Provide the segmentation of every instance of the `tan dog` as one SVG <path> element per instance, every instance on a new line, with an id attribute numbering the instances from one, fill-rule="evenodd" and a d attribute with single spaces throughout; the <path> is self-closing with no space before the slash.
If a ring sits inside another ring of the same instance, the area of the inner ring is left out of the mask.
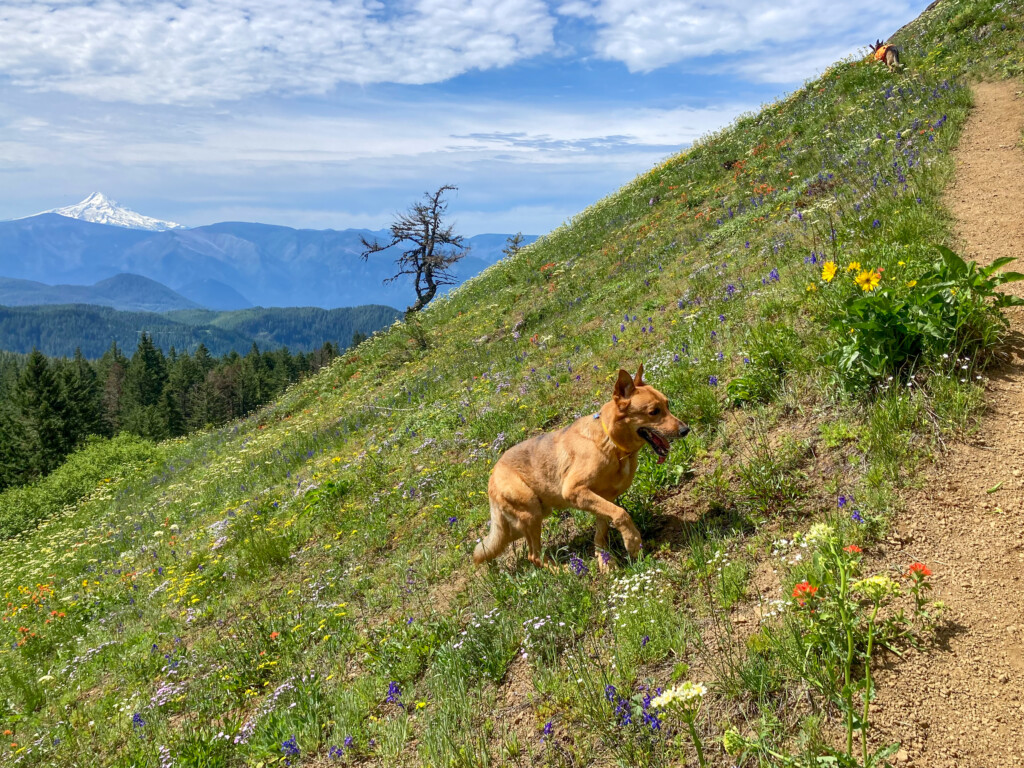
<path id="1" fill-rule="evenodd" d="M 663 394 L 642 381 L 642 364 L 634 378 L 620 368 L 611 400 L 595 415 L 582 417 L 565 429 L 528 439 L 507 450 L 497 461 L 489 480 L 491 522 L 489 534 L 476 547 L 472 557 L 477 565 L 496 558 L 513 541 L 526 537 L 531 562 L 541 566 L 541 522 L 555 509 L 574 508 L 591 512 L 596 516 L 595 545 L 599 554 L 608 548 L 609 525 L 620 531 L 629 554 L 636 557 L 641 547 L 641 536 L 629 514 L 613 502 L 631 486 L 638 464 L 638 452 L 647 443 L 664 463 L 671 440 L 686 436 L 690 428 L 670 413 L 668 400 Z"/>
<path id="2" fill-rule="evenodd" d="M 867 58 L 882 62 L 887 66 L 891 73 L 897 68 L 902 66 L 899 59 L 899 50 L 895 45 L 882 43 L 879 39 L 876 42 L 870 45 L 872 53 Z"/>

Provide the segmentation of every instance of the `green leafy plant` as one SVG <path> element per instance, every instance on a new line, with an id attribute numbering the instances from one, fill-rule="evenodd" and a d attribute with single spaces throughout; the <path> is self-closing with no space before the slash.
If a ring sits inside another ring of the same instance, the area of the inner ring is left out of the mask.
<path id="1" fill-rule="evenodd" d="M 984 267 L 964 260 L 945 246 L 936 246 L 939 256 L 929 270 L 916 279 L 900 284 L 882 278 L 879 270 L 865 270 L 858 279 L 860 294 L 847 297 L 840 313 L 831 322 L 831 327 L 844 341 L 826 355 L 848 388 L 862 388 L 876 383 L 884 377 L 906 375 L 923 363 L 939 363 L 944 355 L 986 355 L 999 343 L 1009 323 L 1002 311 L 1005 307 L 1024 305 L 1024 300 L 997 290 L 1000 285 L 1024 279 L 1021 273 L 998 271 L 1014 259 L 1003 257 Z"/>

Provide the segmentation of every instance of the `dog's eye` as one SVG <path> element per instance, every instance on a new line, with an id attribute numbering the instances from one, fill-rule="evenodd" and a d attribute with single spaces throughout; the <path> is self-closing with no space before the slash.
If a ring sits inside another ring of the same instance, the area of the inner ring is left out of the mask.
<path id="1" fill-rule="evenodd" d="M 655 407 L 651 409 L 650 414 L 651 415 L 653 416 L 657 416 L 660 412 L 660 408 L 656 407 Z"/>

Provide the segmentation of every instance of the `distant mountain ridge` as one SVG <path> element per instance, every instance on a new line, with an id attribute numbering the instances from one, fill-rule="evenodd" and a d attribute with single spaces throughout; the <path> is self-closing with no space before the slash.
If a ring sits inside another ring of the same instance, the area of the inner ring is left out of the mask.
<path id="1" fill-rule="evenodd" d="M 99 358 L 114 341 L 125 350 L 134 350 L 141 332 L 150 333 L 155 344 L 167 352 L 172 346 L 181 351 L 194 351 L 202 342 L 215 357 L 235 351 L 244 354 L 255 342 L 263 351 L 286 346 L 293 352 L 314 350 L 329 341 L 344 349 L 350 344 L 354 333 L 368 335 L 394 322 L 402 313 L 390 306 L 368 305 L 327 310 L 313 307 L 281 308 L 256 308 L 227 312 L 217 312 L 199 309 L 182 310 L 166 314 L 118 311 L 109 307 L 74 304 L 18 307 L 0 307 L 0 350 L 24 354 L 36 347 L 46 355 L 71 357 L 79 347 L 87 358 Z"/>
<path id="2" fill-rule="evenodd" d="M 73 285 L 47 285 L 40 282 L 10 278 L 0 277 L 0 305 L 19 306 L 65 304 L 84 304 L 104 306 L 126 311 L 165 312 L 176 310 L 199 309 L 208 305 L 190 299 L 149 278 L 130 274 L 118 274 L 89 286 Z"/>
<path id="3" fill-rule="evenodd" d="M 0 223 L 0 275 L 23 280 L 90 285 L 122 273 L 137 274 L 163 284 L 196 303 L 211 306 L 211 298 L 223 294 L 224 302 L 214 308 L 235 308 L 241 305 L 341 307 L 375 303 L 404 308 L 415 299 L 411 281 L 405 278 L 385 287 L 381 282 L 392 275 L 399 248 L 361 260 L 361 237 L 385 239 L 387 232 L 361 229 L 310 230 L 255 223 L 225 222 L 202 227 L 154 229 L 74 218 L 60 210 Z M 471 252 L 452 269 L 459 283 L 499 260 L 508 235 L 484 234 L 465 238 Z M 537 238 L 525 237 L 526 244 Z"/>

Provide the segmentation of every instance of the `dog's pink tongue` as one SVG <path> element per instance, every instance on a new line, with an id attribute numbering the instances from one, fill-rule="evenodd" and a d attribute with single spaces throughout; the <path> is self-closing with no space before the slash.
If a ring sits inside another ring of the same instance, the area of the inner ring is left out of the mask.
<path id="1" fill-rule="evenodd" d="M 664 464 L 667 458 L 666 456 L 659 456 L 657 462 L 659 464 Z"/>

